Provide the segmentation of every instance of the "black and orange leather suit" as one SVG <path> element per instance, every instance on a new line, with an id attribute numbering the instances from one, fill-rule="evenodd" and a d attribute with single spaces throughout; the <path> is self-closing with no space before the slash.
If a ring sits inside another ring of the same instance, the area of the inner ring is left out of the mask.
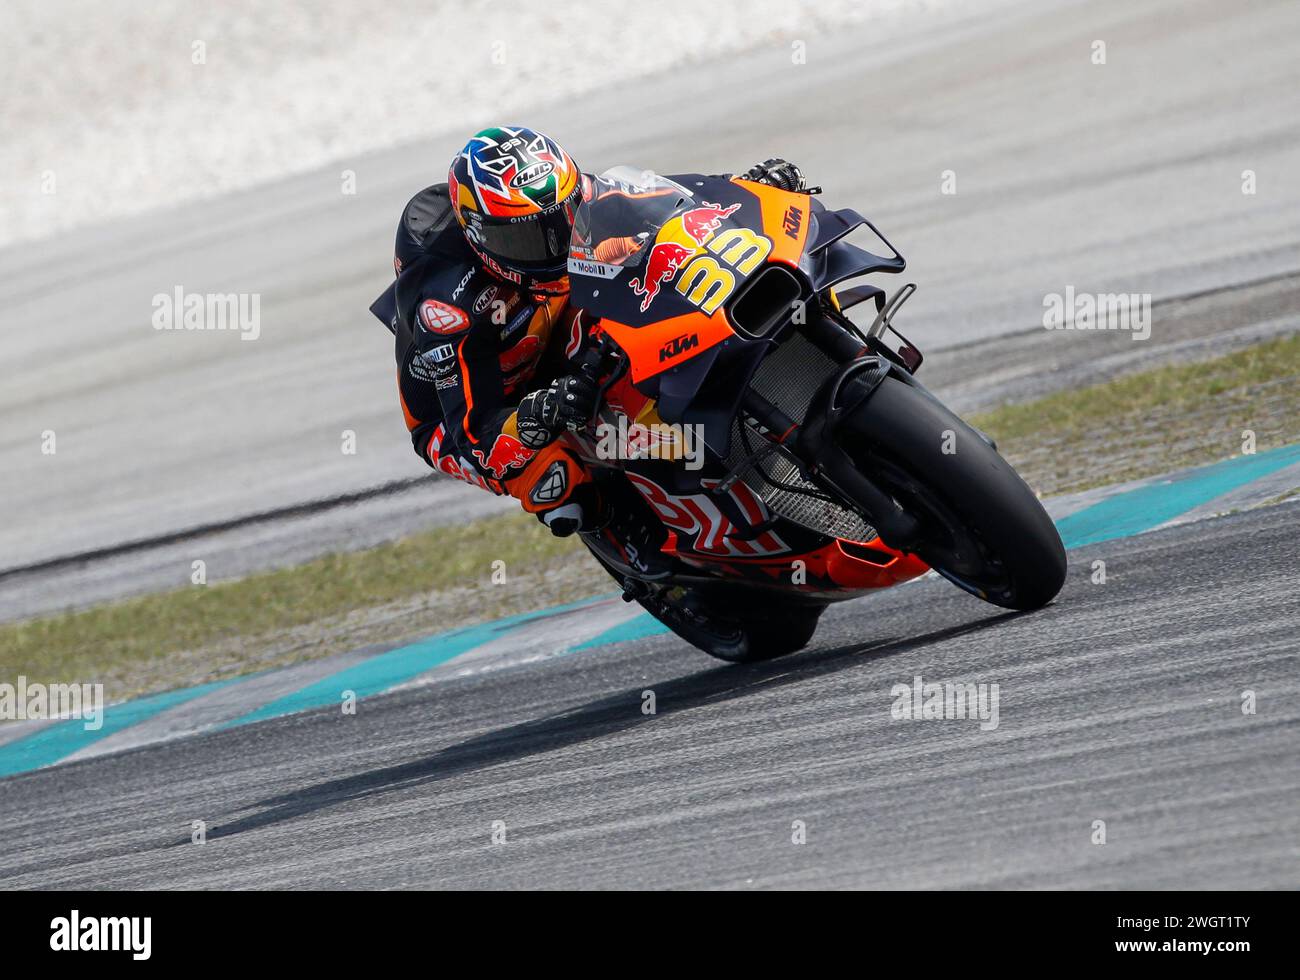
<path id="1" fill-rule="evenodd" d="M 576 353 L 581 342 L 579 315 L 567 308 L 567 295 L 534 296 L 483 268 L 453 217 L 444 183 L 424 189 L 407 204 L 397 231 L 394 262 L 397 276 L 386 307 L 381 299 L 373 308 L 395 334 L 399 399 L 415 452 L 433 468 L 490 492 L 515 496 L 528 511 L 538 513 L 568 501 L 577 487 L 588 482 L 584 467 L 556 442 L 535 451 L 521 443 L 516 425 L 516 409 L 522 396 L 565 371 L 564 355 Z"/>

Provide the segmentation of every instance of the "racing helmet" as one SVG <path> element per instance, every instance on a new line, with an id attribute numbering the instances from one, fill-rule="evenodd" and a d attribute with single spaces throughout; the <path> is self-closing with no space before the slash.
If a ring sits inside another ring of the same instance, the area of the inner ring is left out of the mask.
<path id="1" fill-rule="evenodd" d="M 576 210 L 581 201 L 582 174 L 567 152 L 550 137 L 525 127 L 497 127 L 478 131 L 452 160 L 448 179 L 448 193 L 457 219 L 470 246 L 491 273 L 532 293 L 561 294 L 569 290 L 566 270 L 570 236 Z"/>

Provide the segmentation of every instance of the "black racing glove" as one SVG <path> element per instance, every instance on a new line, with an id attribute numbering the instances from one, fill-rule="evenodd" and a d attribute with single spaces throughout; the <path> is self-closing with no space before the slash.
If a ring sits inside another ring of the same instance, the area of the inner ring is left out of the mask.
<path id="1" fill-rule="evenodd" d="M 516 425 L 520 441 L 529 448 L 538 449 L 547 445 L 566 429 L 575 431 L 583 428 L 596 412 L 597 388 L 592 382 L 579 375 L 567 375 L 554 380 L 548 387 L 526 394 L 516 410 Z"/>
<path id="2" fill-rule="evenodd" d="M 745 179 L 777 187 L 789 191 L 798 192 L 804 190 L 806 186 L 804 176 L 797 165 L 778 158 L 771 158 L 756 165 L 743 175 Z"/>

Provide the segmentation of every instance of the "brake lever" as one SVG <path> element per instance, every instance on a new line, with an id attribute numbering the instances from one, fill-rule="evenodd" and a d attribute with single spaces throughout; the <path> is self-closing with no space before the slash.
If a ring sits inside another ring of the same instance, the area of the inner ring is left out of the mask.
<path id="1" fill-rule="evenodd" d="M 592 416 L 580 430 L 592 436 L 592 424 L 598 417 L 608 391 L 621 377 L 626 370 L 627 364 L 624 358 L 617 358 L 617 365 L 602 382 L 602 376 L 605 372 L 606 361 L 611 359 L 606 346 L 605 338 L 601 337 L 597 344 L 587 349 L 578 365 L 578 374 L 596 388 L 597 392 Z"/>

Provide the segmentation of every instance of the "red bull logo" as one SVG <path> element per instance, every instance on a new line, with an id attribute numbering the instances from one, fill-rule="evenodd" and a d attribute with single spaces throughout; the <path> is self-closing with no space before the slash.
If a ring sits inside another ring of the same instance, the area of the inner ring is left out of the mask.
<path id="1" fill-rule="evenodd" d="M 720 228 L 722 220 L 736 211 L 742 206 L 738 203 L 725 208 L 720 205 L 703 201 L 703 206 L 683 213 L 681 219 L 684 230 L 697 244 L 702 245 Z"/>
<path id="2" fill-rule="evenodd" d="M 694 250 L 670 241 L 656 243 L 650 250 L 641 279 L 633 278 L 628 282 L 635 293 L 643 297 L 640 307 L 641 312 L 645 312 L 658 293 L 662 284 L 673 279 L 682 264 L 694 254 Z"/>
<path id="3" fill-rule="evenodd" d="M 458 459 L 451 455 L 442 453 L 442 443 L 446 436 L 445 426 L 440 423 L 430 438 L 427 451 L 429 458 L 439 470 L 450 476 L 495 493 L 500 493 L 500 490 L 493 490 L 482 476 L 478 474 L 469 460 L 462 458 Z"/>
<path id="4" fill-rule="evenodd" d="M 540 353 L 542 345 L 538 336 L 531 334 L 526 334 L 517 344 L 499 355 L 499 362 L 501 370 L 504 375 L 509 375 L 535 359 Z"/>
<path id="5" fill-rule="evenodd" d="M 510 469 L 524 465 L 534 454 L 533 450 L 527 448 L 517 438 L 502 432 L 497 437 L 486 456 L 478 447 L 472 450 L 481 467 L 490 472 L 498 479 L 502 479 Z"/>
<path id="6" fill-rule="evenodd" d="M 739 203 L 726 207 L 706 201 L 699 207 L 688 210 L 666 222 L 657 235 L 657 243 L 650 249 L 642 277 L 629 280 L 629 284 L 637 295 L 642 297 L 640 309 L 645 312 L 659 292 L 661 285 L 672 280 L 680 269 L 696 254 L 721 227 L 722 221 L 742 207 Z"/>

